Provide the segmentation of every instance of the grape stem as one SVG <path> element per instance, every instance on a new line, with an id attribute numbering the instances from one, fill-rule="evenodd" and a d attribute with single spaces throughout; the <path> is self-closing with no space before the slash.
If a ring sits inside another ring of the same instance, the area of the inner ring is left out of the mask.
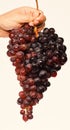
<path id="1" fill-rule="evenodd" d="M 36 9 L 38 10 L 39 9 L 38 0 L 36 0 Z"/>
<path id="2" fill-rule="evenodd" d="M 34 30 L 36 37 L 38 37 L 39 36 L 38 31 L 36 26 L 35 25 Z"/>

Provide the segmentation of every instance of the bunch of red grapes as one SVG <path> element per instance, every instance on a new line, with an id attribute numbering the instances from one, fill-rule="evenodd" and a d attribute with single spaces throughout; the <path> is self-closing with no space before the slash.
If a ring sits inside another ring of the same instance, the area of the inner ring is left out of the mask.
<path id="1" fill-rule="evenodd" d="M 19 97 L 17 101 L 18 104 L 20 105 L 21 109 L 20 113 L 22 114 L 22 117 L 24 121 L 28 121 L 26 120 L 34 118 L 33 117 L 32 112 L 33 114 L 33 106 L 37 104 L 39 101 L 39 100 L 43 98 L 43 92 L 45 92 L 50 85 L 50 82 L 47 80 L 51 77 L 56 77 L 57 75 L 57 71 L 59 71 L 60 70 L 62 65 L 64 65 L 67 60 L 67 56 L 65 52 L 66 50 L 66 46 L 63 44 L 64 40 L 63 38 L 59 37 L 58 36 L 55 32 L 55 29 L 53 28 L 44 28 L 44 30 L 40 32 L 39 31 L 38 37 L 36 36 L 35 27 L 31 26 L 30 25 L 26 23 L 21 27 L 20 28 L 11 30 L 9 35 L 10 39 L 9 44 L 7 47 L 8 48 L 7 55 L 9 56 L 12 63 L 15 67 L 15 71 L 17 75 L 17 79 L 18 79 L 22 88 L 22 91 L 19 92 Z"/>

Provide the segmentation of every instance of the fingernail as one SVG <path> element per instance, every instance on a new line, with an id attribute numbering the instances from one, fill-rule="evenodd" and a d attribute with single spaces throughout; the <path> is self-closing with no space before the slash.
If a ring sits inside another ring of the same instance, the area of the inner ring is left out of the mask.
<path id="1" fill-rule="evenodd" d="M 29 24 L 30 26 L 34 26 L 33 22 L 30 22 Z"/>
<path id="2" fill-rule="evenodd" d="M 36 25 L 40 23 L 38 22 L 40 21 L 36 20 L 34 21 L 34 25 Z"/>

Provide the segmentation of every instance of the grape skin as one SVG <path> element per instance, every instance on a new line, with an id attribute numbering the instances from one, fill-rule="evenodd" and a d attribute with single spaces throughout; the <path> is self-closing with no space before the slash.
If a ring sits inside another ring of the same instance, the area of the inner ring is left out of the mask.
<path id="1" fill-rule="evenodd" d="M 9 44 L 7 47 L 8 48 L 7 55 L 9 56 L 12 63 L 15 67 L 15 71 L 18 79 L 22 88 L 22 90 L 23 91 L 19 92 L 19 97 L 17 101 L 17 102 L 20 106 L 22 110 L 20 112 L 21 115 L 23 120 L 26 121 L 29 119 L 32 119 L 33 117 L 32 112 L 33 114 L 33 106 L 37 104 L 39 101 L 39 100 L 43 98 L 43 92 L 45 92 L 50 85 L 50 82 L 47 80 L 51 77 L 56 77 L 57 75 L 57 70 L 58 72 L 61 68 L 61 66 L 65 64 L 67 60 L 66 50 L 66 46 L 64 44 L 63 46 L 64 39 L 60 37 L 55 33 L 55 29 L 53 28 L 43 28 L 45 29 L 41 32 L 40 32 L 38 37 L 36 37 L 36 35 L 34 31 L 34 27 L 29 25 L 30 24 L 24 24 L 24 26 L 20 27 L 21 28 L 11 30 L 9 35 L 10 39 Z"/>

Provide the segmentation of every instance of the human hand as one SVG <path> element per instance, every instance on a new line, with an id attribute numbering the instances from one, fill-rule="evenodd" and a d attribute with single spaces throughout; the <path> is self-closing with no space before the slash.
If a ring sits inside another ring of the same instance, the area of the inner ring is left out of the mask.
<path id="1" fill-rule="evenodd" d="M 41 28 L 39 29 L 42 29 L 44 25 L 46 18 L 42 11 L 38 10 L 34 8 L 28 7 L 19 7 L 21 8 L 17 8 L 4 14 L 0 16 L 0 36 L 5 37 L 7 37 L 9 34 L 9 30 L 11 30 L 15 28 L 21 27 L 24 23 L 28 23 L 33 26 L 43 25 L 39 27 Z"/>

